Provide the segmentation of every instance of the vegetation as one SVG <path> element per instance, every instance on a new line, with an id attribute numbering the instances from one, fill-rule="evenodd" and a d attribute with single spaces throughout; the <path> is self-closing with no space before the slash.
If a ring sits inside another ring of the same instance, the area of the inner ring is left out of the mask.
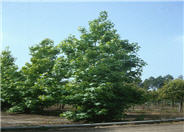
<path id="1" fill-rule="evenodd" d="M 63 116 L 76 120 L 103 121 L 108 121 L 121 119 L 122 115 L 122 112 L 133 104 L 141 103 L 143 100 L 143 91 L 137 85 L 141 74 L 142 68 L 145 64 L 144 61 L 137 57 L 137 52 L 139 48 L 136 43 L 129 43 L 128 40 L 121 40 L 117 32 L 114 28 L 114 24 L 110 22 L 107 18 L 107 12 L 101 12 L 99 18 L 89 22 L 89 30 L 80 27 L 79 31 L 81 32 L 80 39 L 75 38 L 75 36 L 71 36 L 67 39 L 61 42 L 60 46 L 62 50 L 65 54 L 73 69 L 72 76 L 74 79 L 70 86 L 72 91 L 68 97 L 69 103 L 77 107 L 72 111 L 67 112 L 63 114 Z"/>
<path id="2" fill-rule="evenodd" d="M 172 76 L 168 74 L 168 75 L 161 77 L 163 76 L 159 76 L 155 78 L 153 77 L 152 76 L 147 79 L 146 78 L 142 84 L 142 87 L 147 90 L 156 90 L 162 88 L 164 84 L 165 84 L 174 79 L 173 76 Z"/>
<path id="3" fill-rule="evenodd" d="M 147 102 L 150 102 L 154 104 L 159 104 L 159 103 L 162 99 L 162 98 L 159 93 L 159 90 L 162 89 L 163 86 L 169 82 L 174 79 L 173 76 L 172 76 L 168 74 L 168 75 L 161 77 L 163 76 L 153 77 L 152 76 L 147 79 L 144 80 L 144 82 L 142 82 L 141 87 L 145 89 L 147 92 L 147 98 L 149 101 Z"/>
<path id="4" fill-rule="evenodd" d="M 149 78 L 144 80 L 144 81 L 141 85 L 141 87 L 147 90 L 147 104 L 152 104 L 160 106 L 161 105 L 171 104 L 172 108 L 174 108 L 175 104 L 179 104 L 179 108 L 178 111 L 181 112 L 183 111 L 183 95 L 182 90 L 183 92 L 184 87 L 182 84 L 183 80 L 183 76 L 181 75 L 176 79 L 170 75 L 165 75 L 167 76 L 160 76 L 156 78 L 152 77 Z"/>
<path id="5" fill-rule="evenodd" d="M 44 109 L 57 104 L 63 105 L 67 104 L 73 107 L 60 115 L 72 120 L 82 120 L 94 122 L 98 122 L 120 120 L 128 108 L 137 104 L 150 103 L 158 104 L 162 101 L 167 99 L 169 101 L 180 101 L 180 108 L 182 111 L 183 91 L 184 86 L 182 78 L 174 80 L 174 78 L 170 75 L 163 76 L 156 77 L 158 78 L 151 77 L 143 82 L 142 83 L 140 78 L 143 66 L 145 66 L 145 62 L 138 56 L 139 47 L 137 43 L 131 43 L 127 40 L 122 40 L 118 34 L 112 22 L 108 20 L 107 12 L 101 12 L 99 17 L 89 22 L 89 30 L 82 27 L 78 29 L 81 33 L 80 38 L 71 35 L 66 39 L 62 41 L 59 45 L 55 46 L 53 41 L 49 39 L 44 40 L 34 46 L 30 47 L 30 52 L 31 58 L 29 63 L 27 63 L 19 70 L 15 63 L 15 59 L 8 48 L 1 52 L 1 103 L 2 109 L 12 112 L 38 113 L 44 111 Z"/>
<path id="6" fill-rule="evenodd" d="M 21 100 L 20 96 L 20 92 L 18 88 L 17 87 L 18 82 L 22 79 L 20 72 L 17 71 L 18 69 L 14 62 L 15 62 L 15 58 L 12 56 L 10 51 L 9 48 L 8 48 L 3 51 L 2 52 L 0 57 L 1 61 L 1 105 L 2 109 L 8 109 L 15 105 Z"/>
<path id="7" fill-rule="evenodd" d="M 179 112 L 183 112 L 183 108 L 184 94 L 184 80 L 178 79 L 176 79 L 172 81 L 167 84 L 166 83 L 160 91 L 160 96 L 166 99 L 168 99 L 172 101 L 174 100 L 179 102 L 180 106 L 179 104 Z"/>
<path id="8" fill-rule="evenodd" d="M 51 89 L 54 84 L 54 81 L 50 81 L 52 80 L 52 69 L 54 65 L 56 58 L 57 53 L 58 55 L 58 50 L 54 47 L 53 42 L 52 40 L 46 39 L 41 42 L 41 43 L 30 48 L 30 55 L 32 56 L 31 61 L 31 63 L 26 63 L 26 64 L 21 70 L 25 78 L 22 89 L 23 94 L 23 99 L 21 103 L 24 102 L 26 111 L 41 111 L 45 106 L 49 106 L 51 102 L 51 104 L 55 101 L 51 93 Z"/>

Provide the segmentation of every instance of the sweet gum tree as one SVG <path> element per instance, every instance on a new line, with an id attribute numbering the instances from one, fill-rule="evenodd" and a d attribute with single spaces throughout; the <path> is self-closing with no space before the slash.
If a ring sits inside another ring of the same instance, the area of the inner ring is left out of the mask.
<path id="1" fill-rule="evenodd" d="M 65 95 L 68 93 L 65 89 L 65 84 L 67 84 L 69 76 L 68 69 L 69 71 L 69 66 L 64 57 L 58 55 L 60 51 L 54 44 L 52 40 L 46 39 L 40 43 L 34 46 L 30 47 L 31 62 L 22 67 L 21 71 L 17 71 L 18 67 L 14 64 L 15 58 L 12 57 L 11 52 L 7 49 L 1 52 L 1 58 L 1 97 L 2 109 L 6 109 L 10 112 L 36 112 L 36 113 L 40 112 L 45 108 L 57 104 L 64 104 Z"/>
<path id="2" fill-rule="evenodd" d="M 60 47 L 65 55 L 65 57 L 70 64 L 72 68 L 72 75 L 73 81 L 67 85 L 67 89 L 70 91 L 70 95 L 67 96 L 68 104 L 74 105 L 74 110 L 66 112 L 61 115 L 70 119 L 77 120 L 84 120 L 96 122 L 108 121 L 117 120 L 121 119 L 123 112 L 132 105 L 144 102 L 144 91 L 138 87 L 137 83 L 138 84 L 142 70 L 142 67 L 146 64 L 142 59 L 138 57 L 137 53 L 139 49 L 138 43 L 131 43 L 127 40 L 121 40 L 117 32 L 114 28 L 114 24 L 107 19 L 107 12 L 103 11 L 98 18 L 93 20 L 89 22 L 89 30 L 82 28 L 78 29 L 81 33 L 79 40 L 74 36 L 70 36 L 65 40 L 60 43 Z"/>
<path id="3" fill-rule="evenodd" d="M 28 112 L 37 112 L 41 111 L 45 108 L 53 105 L 59 102 L 61 94 L 62 88 L 62 83 L 59 82 L 59 79 L 62 80 L 61 75 L 60 78 L 55 74 L 53 70 L 56 64 L 57 56 L 59 52 L 59 50 L 54 46 L 54 42 L 53 41 L 49 39 L 45 39 L 40 43 L 34 46 L 30 47 L 31 62 L 26 64 L 21 70 L 23 74 L 25 79 L 22 83 L 21 89 L 23 101 L 19 104 L 23 107 L 24 107 L 23 111 Z M 59 87 L 58 83 L 60 83 Z"/>
<path id="4" fill-rule="evenodd" d="M 10 52 L 9 48 L 6 48 L 6 49 L 2 51 L 0 56 L 1 66 L 1 109 L 6 110 L 7 110 L 15 105 L 21 100 L 19 90 L 17 88 L 18 81 L 20 81 L 22 77 L 21 76 L 20 72 L 18 72 L 18 68 L 15 64 L 15 59 L 11 54 L 11 50 Z"/>

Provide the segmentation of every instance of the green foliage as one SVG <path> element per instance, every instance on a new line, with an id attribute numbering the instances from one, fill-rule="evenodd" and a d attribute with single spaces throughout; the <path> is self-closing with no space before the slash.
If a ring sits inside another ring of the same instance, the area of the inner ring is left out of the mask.
<path id="1" fill-rule="evenodd" d="M 153 77 L 152 76 L 147 79 L 145 79 L 143 83 L 142 82 L 141 87 L 145 89 L 146 91 L 147 89 L 147 101 L 151 102 L 155 104 L 160 102 L 162 99 L 159 93 L 160 89 L 162 89 L 163 86 L 169 82 L 174 79 L 171 75 L 167 74 L 169 75 L 163 76 L 159 76 L 155 78 Z"/>
<path id="2" fill-rule="evenodd" d="M 30 54 L 31 56 L 30 63 L 26 63 L 18 73 L 17 70 L 18 69 L 14 63 L 14 59 L 8 50 L 2 52 L 1 59 L 2 94 L 2 106 L 7 108 L 9 112 L 40 112 L 50 106 L 57 104 L 68 104 L 73 106 L 73 110 L 61 114 L 61 116 L 74 120 L 83 120 L 97 122 L 117 120 L 121 119 L 124 111 L 133 105 L 143 103 L 147 100 L 145 90 L 140 88 L 139 86 L 142 69 L 145 63 L 138 55 L 139 47 L 137 43 L 131 43 L 127 40 L 121 40 L 119 35 L 114 27 L 113 23 L 107 19 L 108 17 L 107 12 L 101 12 L 98 18 L 89 22 L 89 30 L 82 27 L 78 28 L 81 33 L 80 38 L 76 38 L 75 36 L 70 36 L 65 40 L 61 42 L 59 46 L 54 46 L 54 42 L 50 39 L 46 39 L 34 46 L 30 47 Z"/>
<path id="3" fill-rule="evenodd" d="M 168 75 L 161 77 L 163 76 L 159 76 L 156 78 L 152 77 L 152 76 L 147 79 L 146 78 L 142 84 L 142 87 L 147 90 L 156 90 L 162 88 L 164 84 L 165 84 L 174 79 L 171 75 L 168 74 Z"/>
<path id="4" fill-rule="evenodd" d="M 70 73 L 68 72 L 70 68 L 65 58 L 61 56 L 57 56 L 60 52 L 56 46 L 55 48 L 53 41 L 49 39 L 44 39 L 41 43 L 34 46 L 30 47 L 31 63 L 26 63 L 18 73 L 17 71 L 17 67 L 14 63 L 14 59 L 11 55 L 11 53 L 8 49 L 2 52 L 1 57 L 1 99 L 2 109 L 6 109 L 10 112 L 40 112 L 45 108 L 51 106 L 55 104 L 61 104 L 65 103 L 65 95 L 69 92 L 65 90 L 65 84 L 67 84 Z"/>
<path id="5" fill-rule="evenodd" d="M 12 113 L 19 112 L 23 112 L 24 110 L 24 105 L 19 104 L 17 105 L 16 103 L 15 105 L 10 108 L 9 108 L 7 112 Z"/>
<path id="6" fill-rule="evenodd" d="M 60 47 L 64 53 L 68 62 L 72 68 L 71 72 L 73 80 L 70 85 L 67 86 L 70 93 L 66 98 L 69 104 L 74 105 L 74 110 L 61 115 L 70 119 L 79 120 L 85 120 L 97 122 L 104 121 L 108 121 L 117 120 L 121 118 L 123 111 L 129 107 L 134 104 L 141 103 L 144 101 L 144 91 L 139 89 L 137 86 L 142 70 L 142 68 L 145 64 L 143 60 L 138 57 L 137 52 L 139 50 L 139 46 L 135 43 L 131 43 L 127 40 L 121 40 L 117 32 L 114 28 L 114 24 L 107 19 L 107 12 L 101 12 L 99 18 L 89 22 L 89 32 L 84 28 L 78 28 L 81 33 L 80 39 L 75 38 L 75 36 L 71 36 L 67 39 L 61 42 Z"/>
<path id="7" fill-rule="evenodd" d="M 160 91 L 160 96 L 163 98 L 170 99 L 179 100 L 177 101 L 183 100 L 184 96 L 184 80 L 178 79 L 176 79 L 174 80 L 163 86 L 163 87 Z"/>
<path id="8" fill-rule="evenodd" d="M 11 54 L 10 50 L 8 48 L 1 52 L 0 60 L 1 58 L 1 108 L 6 110 L 7 109 L 11 108 L 14 105 L 21 100 L 19 91 L 17 87 L 18 81 L 21 80 L 21 76 L 19 72 L 17 71 L 18 67 L 15 64 L 15 59 Z"/>
<path id="9" fill-rule="evenodd" d="M 179 103 L 179 112 L 182 112 L 183 110 L 184 93 L 184 80 L 180 79 L 176 79 L 172 81 L 170 81 L 167 85 L 166 83 L 160 91 L 159 90 L 160 96 L 161 98 L 166 99 L 173 101 L 178 101 Z"/>
<path id="10" fill-rule="evenodd" d="M 37 112 L 41 111 L 45 108 L 61 102 L 61 98 L 63 86 L 66 82 L 62 82 L 61 80 L 65 77 L 66 71 L 66 70 L 59 68 L 63 68 L 67 66 L 66 65 L 63 58 L 59 56 L 57 60 L 57 55 L 60 51 L 54 45 L 53 41 L 49 39 L 44 39 L 41 43 L 36 45 L 32 47 L 30 47 L 30 55 L 32 56 L 31 61 L 31 63 L 26 63 L 26 64 L 21 70 L 23 74 L 25 79 L 22 86 L 20 86 L 21 91 L 23 100 L 19 103 L 23 103 L 24 111 L 31 112 Z"/>
<path id="11" fill-rule="evenodd" d="M 147 91 L 147 101 L 151 102 L 155 104 L 159 102 L 161 99 L 159 95 L 159 94 L 158 90 L 150 90 L 152 91 Z"/>

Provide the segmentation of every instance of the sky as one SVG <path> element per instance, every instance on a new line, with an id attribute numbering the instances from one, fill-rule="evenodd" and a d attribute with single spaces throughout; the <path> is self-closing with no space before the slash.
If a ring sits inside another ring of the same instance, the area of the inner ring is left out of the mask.
<path id="1" fill-rule="evenodd" d="M 115 25 L 116 28 L 122 39 L 127 39 L 131 42 L 137 42 L 141 48 L 138 54 L 147 64 L 143 69 L 142 78 L 143 80 L 152 76 L 156 77 L 170 74 L 176 77 L 184 73 L 184 55 L 183 53 L 184 49 L 183 42 L 184 38 L 183 27 L 183 9 L 184 2 L 179 1 L 173 2 L 117 2 L 56 2 L 10 2 L 6 1 L 2 3 L 2 49 L 8 46 L 12 52 L 12 54 L 16 59 L 16 64 L 21 68 L 25 63 L 30 61 L 29 47 L 39 43 L 44 39 L 47 38 L 53 39 L 56 45 L 66 38 L 71 34 L 79 37 L 78 27 L 81 26 L 88 28 L 88 21 L 92 20 L 98 17 L 100 11 L 107 11 L 110 19 Z"/>

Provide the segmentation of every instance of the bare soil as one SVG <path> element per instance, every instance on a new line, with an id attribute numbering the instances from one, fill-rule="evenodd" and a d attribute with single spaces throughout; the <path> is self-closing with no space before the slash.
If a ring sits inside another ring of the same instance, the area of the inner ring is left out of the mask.
<path id="1" fill-rule="evenodd" d="M 2 127 L 13 126 L 28 126 L 43 125 L 60 124 L 72 124 L 72 122 L 66 119 L 62 118 L 61 118 L 58 116 L 39 115 L 35 114 L 10 114 L 5 112 L 1 112 L 1 125 Z"/>
<path id="2" fill-rule="evenodd" d="M 184 117 L 184 113 L 175 113 L 159 112 L 130 112 L 126 114 L 128 115 L 123 119 L 128 120 L 153 120 L 166 119 L 179 118 Z"/>
<path id="3" fill-rule="evenodd" d="M 56 115 L 54 114 L 43 113 L 42 115 L 34 114 L 12 114 L 4 112 L 1 112 L 1 125 L 2 127 L 15 126 L 32 126 L 45 125 L 49 125 L 66 124 L 79 124 L 84 122 L 73 122 L 68 120 L 64 118 L 59 117 L 56 113 Z M 143 113 L 137 112 L 130 112 L 132 113 L 127 113 L 127 114 L 123 119 L 122 121 L 126 121 L 141 120 L 149 120 L 162 119 L 175 118 L 180 117 L 184 117 L 184 114 L 182 113 L 167 113 L 151 112 L 153 113 L 147 112 L 148 113 L 144 112 Z"/>

